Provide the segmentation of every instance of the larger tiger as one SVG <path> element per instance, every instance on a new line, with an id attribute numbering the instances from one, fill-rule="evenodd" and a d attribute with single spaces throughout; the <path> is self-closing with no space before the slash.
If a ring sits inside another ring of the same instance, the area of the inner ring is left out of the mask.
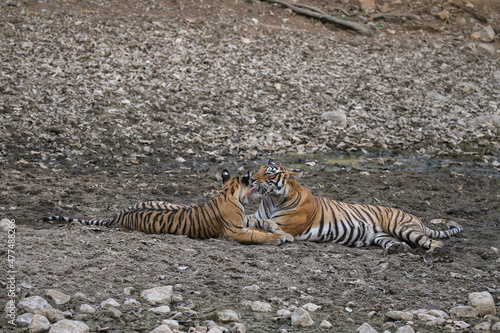
<path id="1" fill-rule="evenodd" d="M 70 223 L 74 221 L 87 225 L 108 226 L 118 224 L 130 229 L 152 234 L 168 233 L 202 239 L 221 237 L 236 241 L 243 244 L 264 244 L 279 245 L 287 241 L 294 241 L 292 236 L 281 231 L 273 221 L 256 219 L 245 216 L 244 204 L 248 202 L 247 195 L 253 187 L 250 183 L 250 171 L 243 177 L 230 177 L 228 170 L 222 172 L 223 187 L 214 198 L 203 204 L 194 206 L 181 206 L 163 202 L 142 202 L 123 210 L 112 217 L 100 220 L 94 219 L 90 220 L 56 216 L 44 217 L 44 221 L 56 221 Z"/>
<path id="2" fill-rule="evenodd" d="M 428 250 L 424 258 L 427 261 L 432 261 L 432 254 L 440 251 L 443 246 L 442 242 L 430 238 L 446 238 L 461 232 L 462 228 L 453 223 L 449 225 L 450 229 L 445 231 L 436 231 L 428 228 L 415 216 L 398 209 L 371 205 L 351 204 L 314 196 L 311 191 L 299 185 L 295 179 L 302 175 L 302 170 L 296 170 L 277 165 L 271 160 L 253 176 L 252 181 L 256 191 L 264 197 L 255 215 L 259 219 L 273 219 L 283 231 L 292 235 L 295 240 L 306 240 L 322 242 L 333 242 L 353 247 L 367 246 L 373 244 L 380 246 L 390 253 L 405 251 L 410 247 L 406 242 L 420 246 Z"/>

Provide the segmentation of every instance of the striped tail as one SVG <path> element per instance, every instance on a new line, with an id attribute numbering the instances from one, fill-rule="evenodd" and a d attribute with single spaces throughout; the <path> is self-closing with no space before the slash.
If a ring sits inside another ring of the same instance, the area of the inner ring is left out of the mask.
<path id="1" fill-rule="evenodd" d="M 459 226 L 456 222 L 451 221 L 449 224 L 449 230 L 441 231 L 434 230 L 429 228 L 425 228 L 425 235 L 431 238 L 447 238 L 457 234 L 463 231 L 463 228 Z"/>
<path id="2" fill-rule="evenodd" d="M 111 218 L 103 219 L 99 220 L 95 219 L 90 220 L 73 218 L 61 216 L 50 216 L 48 217 L 44 217 L 43 220 L 45 222 L 55 221 L 59 222 L 70 223 L 75 222 L 79 222 L 79 223 L 91 226 L 109 226 L 113 224 L 115 219 Z"/>

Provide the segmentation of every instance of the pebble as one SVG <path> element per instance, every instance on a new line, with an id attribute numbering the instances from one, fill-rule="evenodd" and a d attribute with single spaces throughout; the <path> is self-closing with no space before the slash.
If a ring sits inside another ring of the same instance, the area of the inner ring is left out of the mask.
<path id="1" fill-rule="evenodd" d="M 111 298 L 110 298 L 102 302 L 101 303 L 100 307 L 107 309 L 107 308 L 116 307 L 120 307 L 120 305 L 115 299 Z"/>
<path id="2" fill-rule="evenodd" d="M 478 310 L 478 314 L 481 318 L 486 315 L 491 315 L 495 316 L 496 314 L 495 303 L 493 298 L 490 293 L 485 291 L 486 292 L 475 292 L 469 294 L 469 304 Z"/>
<path id="3" fill-rule="evenodd" d="M 171 330 L 179 330 L 180 328 L 180 327 L 179 323 L 175 320 L 170 319 L 166 319 L 162 321 L 162 324 L 164 324 L 170 327 Z"/>
<path id="4" fill-rule="evenodd" d="M 95 308 L 88 304 L 81 304 L 79 310 L 79 312 L 90 314 L 94 314 L 96 312 Z"/>
<path id="5" fill-rule="evenodd" d="M 48 319 L 44 316 L 37 314 L 35 314 L 32 319 L 31 323 L 29 325 L 29 333 L 37 333 L 46 332 L 50 329 L 51 325 Z"/>
<path id="6" fill-rule="evenodd" d="M 231 333 L 247 333 L 247 329 L 246 326 L 240 323 L 235 323 L 235 324 L 231 330 Z"/>
<path id="7" fill-rule="evenodd" d="M 225 322 L 239 322 L 239 314 L 232 310 L 223 310 L 225 311 L 218 312 L 217 315 L 220 321 Z"/>
<path id="8" fill-rule="evenodd" d="M 164 324 L 163 324 L 154 329 L 155 330 L 150 331 L 150 333 L 172 333 L 172 331 L 171 329 L 168 325 Z"/>
<path id="9" fill-rule="evenodd" d="M 495 32 L 491 26 L 487 26 L 477 31 L 472 33 L 469 37 L 474 40 L 478 40 L 489 43 L 494 41 L 495 39 Z"/>
<path id="10" fill-rule="evenodd" d="M 141 305 L 140 302 L 135 299 L 131 298 L 130 299 L 126 299 L 125 303 L 124 301 L 124 306 L 133 307 L 139 307 Z"/>
<path id="11" fill-rule="evenodd" d="M 396 320 L 408 321 L 413 320 L 414 316 L 413 314 L 409 312 L 399 311 L 388 311 L 385 315 L 386 317 L 391 319 Z"/>
<path id="12" fill-rule="evenodd" d="M 123 289 L 123 292 L 125 296 L 131 296 L 133 294 L 134 290 L 134 288 L 132 287 L 127 287 Z"/>
<path id="13" fill-rule="evenodd" d="M 450 315 L 454 317 L 463 318 L 473 318 L 478 317 L 479 312 L 476 308 L 469 306 L 456 306 L 450 310 Z"/>
<path id="14" fill-rule="evenodd" d="M 52 299 L 55 303 L 55 304 L 60 305 L 68 303 L 70 300 L 71 299 L 70 296 L 63 293 L 59 291 L 52 289 L 48 289 L 50 290 L 46 290 L 45 295 Z"/>
<path id="15" fill-rule="evenodd" d="M 251 307 L 252 311 L 259 312 L 268 312 L 272 311 L 272 307 L 271 304 L 264 302 L 258 301 L 256 301 L 252 303 Z"/>
<path id="16" fill-rule="evenodd" d="M 308 303 L 304 305 L 303 304 L 302 308 L 310 312 L 314 312 L 322 308 L 319 306 L 313 303 Z"/>
<path id="17" fill-rule="evenodd" d="M 333 326 L 329 321 L 325 320 L 323 320 L 320 324 L 320 328 L 329 329 L 333 327 Z"/>
<path id="18" fill-rule="evenodd" d="M 405 325 L 400 327 L 396 330 L 396 333 L 415 333 L 415 330 L 409 325 Z"/>
<path id="19" fill-rule="evenodd" d="M 49 333 L 88 333 L 90 330 L 88 326 L 84 323 L 83 322 L 64 319 L 56 323 L 50 328 Z"/>
<path id="20" fill-rule="evenodd" d="M 313 318 L 312 320 L 311 316 L 308 311 L 302 308 L 298 308 L 292 313 L 291 318 L 291 325 L 294 326 L 308 327 L 313 325 L 314 323 Z"/>
<path id="21" fill-rule="evenodd" d="M 78 292 L 73 295 L 73 297 L 74 299 L 83 301 L 87 300 L 87 299 L 86 295 L 80 292 Z"/>
<path id="22" fill-rule="evenodd" d="M 35 314 L 39 314 L 45 316 L 50 322 L 53 318 L 54 314 L 54 309 L 48 304 L 46 300 L 39 296 L 32 296 L 19 300 L 18 307 L 28 312 Z"/>
<path id="23" fill-rule="evenodd" d="M 331 111 L 325 112 L 321 114 L 321 118 L 326 121 L 325 126 L 328 127 L 339 127 L 343 128 L 347 126 L 347 118 L 345 112 L 341 110 L 336 110 L 338 111 Z"/>
<path id="24" fill-rule="evenodd" d="M 247 286 L 243 287 L 243 290 L 246 291 L 256 291 L 260 290 L 260 287 L 257 285 L 250 285 L 252 286 Z"/>
<path id="25" fill-rule="evenodd" d="M 491 323 L 489 322 L 483 322 L 474 326 L 474 331 L 478 332 L 479 331 L 484 331 L 489 332 L 491 328 Z"/>
<path id="26" fill-rule="evenodd" d="M 113 315 L 113 317 L 117 318 L 121 317 L 122 313 L 121 311 L 113 307 L 109 307 L 107 310 Z"/>
<path id="27" fill-rule="evenodd" d="M 286 309 L 280 309 L 276 312 L 277 316 L 284 318 L 290 318 L 292 314 L 292 312 Z"/>
<path id="28" fill-rule="evenodd" d="M 167 305 L 162 305 L 164 306 L 155 307 L 148 310 L 155 313 L 168 314 L 171 310 L 169 306 Z"/>
<path id="29" fill-rule="evenodd" d="M 356 331 L 356 333 L 378 333 L 374 328 L 367 323 L 365 323 L 359 327 L 358 328 Z"/>
<path id="30" fill-rule="evenodd" d="M 153 305 L 162 304 L 170 304 L 172 299 L 173 287 L 171 286 L 160 286 L 162 287 L 157 287 L 149 289 L 146 290 L 141 293 L 141 297 L 142 297 L 151 304 Z"/>
<path id="31" fill-rule="evenodd" d="M 491 331 L 494 332 L 500 332 L 500 321 L 496 323 L 492 326 Z"/>

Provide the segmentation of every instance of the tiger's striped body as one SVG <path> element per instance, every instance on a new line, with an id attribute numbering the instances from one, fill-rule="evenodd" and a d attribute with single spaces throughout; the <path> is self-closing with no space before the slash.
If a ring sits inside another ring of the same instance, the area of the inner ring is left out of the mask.
<path id="1" fill-rule="evenodd" d="M 243 204 L 247 202 L 247 194 L 252 187 L 249 182 L 250 173 L 242 177 L 234 177 L 230 179 L 228 171 L 224 170 L 223 175 L 223 181 L 227 183 L 217 195 L 209 201 L 203 204 L 194 206 L 185 206 L 175 205 L 165 202 L 144 202 L 133 205 L 110 218 L 99 220 L 89 220 L 55 216 L 46 217 L 43 221 L 57 221 L 70 223 L 74 221 L 87 225 L 104 226 L 121 225 L 131 230 L 140 231 L 151 234 L 160 234 L 164 233 L 180 235 L 185 235 L 191 238 L 205 239 L 219 237 L 231 239 L 244 244 L 269 244 L 278 245 L 284 242 L 294 240 L 291 236 L 282 232 L 273 221 L 256 219 L 245 216 Z"/>
<path id="2" fill-rule="evenodd" d="M 278 166 L 271 161 L 269 165 L 260 169 L 252 178 L 256 191 L 264 195 L 255 217 L 259 219 L 273 219 L 282 230 L 294 236 L 295 240 L 305 240 L 323 242 L 333 242 L 354 247 L 367 246 L 371 244 L 377 244 L 389 252 L 397 252 L 408 249 L 408 243 L 420 246 L 428 250 L 427 259 L 432 258 L 432 253 L 442 248 L 442 243 L 431 238 L 446 238 L 461 232 L 462 228 L 451 224 L 451 230 L 439 231 L 429 229 L 415 216 L 398 209 L 371 205 L 351 204 L 313 196 L 309 190 L 299 185 L 294 178 L 301 175 L 301 170 L 293 170 L 282 166 Z"/>

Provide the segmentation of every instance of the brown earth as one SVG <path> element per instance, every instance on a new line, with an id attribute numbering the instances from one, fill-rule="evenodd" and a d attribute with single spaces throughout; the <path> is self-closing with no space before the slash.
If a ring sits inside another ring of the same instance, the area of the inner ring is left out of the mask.
<path id="1" fill-rule="evenodd" d="M 112 163 L 117 151 L 100 145 L 70 159 L 58 158 L 55 140 L 39 141 L 37 149 L 22 146 L 24 133 L 12 133 L 13 140 L 2 145 L 1 194 L 0 201 L 1 217 L 16 220 L 16 270 L 17 298 L 44 294 L 45 289 L 56 289 L 70 295 L 80 292 L 87 296 L 86 302 L 73 298 L 67 305 L 53 305 L 58 309 L 71 311 L 74 318 L 85 322 L 94 331 L 123 332 L 149 332 L 165 319 L 175 317 L 185 330 L 212 320 L 230 329 L 233 325 L 218 322 L 215 313 L 229 308 L 238 312 L 249 332 L 276 332 L 283 329 L 293 332 L 317 332 L 322 319 L 331 322 L 335 332 L 353 332 L 366 321 L 379 332 L 387 319 L 383 315 L 390 310 L 438 309 L 448 312 L 454 306 L 467 304 L 469 292 L 489 291 L 495 299 L 497 312 L 500 299 L 499 271 L 500 173 L 496 164 L 488 163 L 500 153 L 487 147 L 479 154 L 433 159 L 348 153 L 320 155 L 287 154 L 274 156 L 276 161 L 303 168 L 307 171 L 300 183 L 319 195 L 345 201 L 398 207 L 419 216 L 431 228 L 444 228 L 428 222 L 437 218 L 454 220 L 464 227 L 464 233 L 445 241 L 445 250 L 432 265 L 425 264 L 419 248 L 403 254 L 386 255 L 377 247 L 355 249 L 332 244 L 296 242 L 278 246 L 245 246 L 219 239 L 201 241 L 170 235 L 148 235 L 116 228 L 88 228 L 76 225 L 42 224 L 41 217 L 54 211 L 75 217 L 106 217 L 133 203 L 149 200 L 161 200 L 181 204 L 196 204 L 205 201 L 221 187 L 215 177 L 226 167 L 234 175 L 256 170 L 265 163 L 264 153 L 258 159 L 229 154 L 221 157 L 183 155 L 185 161 L 175 160 L 175 154 L 158 157 L 147 153 L 120 165 Z M 8 26 L 20 27 L 24 21 L 12 20 L 12 12 L 36 15 L 82 18 L 126 25 L 128 18 L 162 17 L 171 24 L 214 25 L 218 18 L 248 20 L 260 12 L 259 21 L 270 26 L 268 33 L 279 31 L 285 17 L 294 29 L 313 35 L 334 32 L 347 40 L 353 33 L 288 12 L 280 7 L 253 1 L 205 1 L 198 3 L 187 1 L 11 1 L 1 7 L 11 12 Z M 443 23 L 427 11 L 420 11 L 424 20 L 418 24 L 405 20 L 377 22 L 379 30 L 403 31 L 424 28 L 430 39 L 439 40 L 442 34 L 467 35 L 471 28 Z M 183 297 L 171 304 L 172 313 L 165 315 L 152 314 L 140 296 L 141 290 L 164 285 L 175 285 L 175 292 Z M 322 308 L 311 314 L 315 324 L 309 328 L 291 326 L 289 319 L 276 318 L 276 310 L 313 302 Z M 99 307 L 99 303 L 111 297 L 122 303 L 132 296 L 142 303 L 141 307 L 121 307 L 121 318 Z M 490 19 L 497 18 L 500 11 L 498 2 L 477 0 L 475 10 L 478 17 L 489 14 Z M 7 237 L 2 236 L 0 255 L 1 289 L 6 290 Z M 307 1 L 318 7 L 341 7 L 348 11 L 359 10 L 358 2 Z M 446 2 L 431 2 L 439 9 L 447 8 L 454 13 L 453 20 L 462 17 L 469 19 L 474 15 Z M 270 313 L 253 312 L 246 301 L 266 301 L 274 307 Z M 443 326 L 431 327 L 415 319 L 411 325 L 420 332 L 443 332 Z M 452 322 L 447 324 L 462 332 L 472 332 L 473 326 L 485 320 L 479 318 L 465 319 L 470 328 L 461 329 Z M 423 3 L 403 1 L 399 13 L 426 7 Z M 3 314 L 0 318 L 0 331 L 24 332 L 25 328 L 12 328 Z M 96 306 L 96 315 L 81 315 L 78 310 L 83 302 Z M 96 113 L 102 123 L 113 122 L 112 114 Z M 134 295 L 126 297 L 122 290 L 127 287 L 134 287 Z M 99 139 L 112 141 L 105 132 L 98 132 Z M 177 126 L 175 116 L 161 121 Z M 25 131 L 35 131 L 38 125 L 33 121 Z M 41 158 L 45 151 L 55 153 L 49 159 Z M 0 307 L 9 299 L 2 291 Z M 96 156 L 107 156 L 111 162 L 101 162 Z M 392 333 L 406 322 L 395 322 Z M 243 288 L 257 284 L 258 292 Z M 249 214 L 255 211 L 255 203 L 248 207 Z M 12 95 L 4 86 L 1 94 Z M 355 17 L 360 22 L 370 14 Z M 53 134 L 67 129 L 55 128 Z M 4 116 L 10 111 L 1 109 Z"/>

